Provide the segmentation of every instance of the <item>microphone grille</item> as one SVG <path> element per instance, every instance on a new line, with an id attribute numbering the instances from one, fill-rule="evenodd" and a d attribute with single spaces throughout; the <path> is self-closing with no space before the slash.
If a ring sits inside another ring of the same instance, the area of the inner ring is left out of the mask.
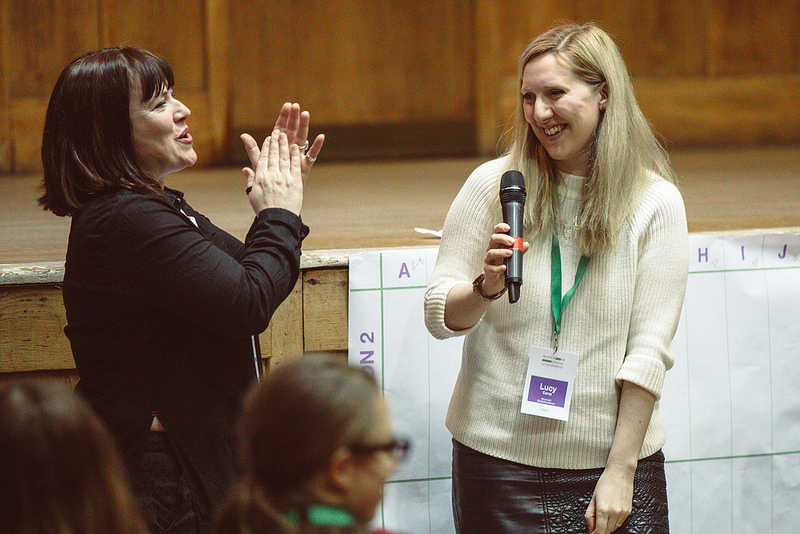
<path id="1" fill-rule="evenodd" d="M 508 170 L 501 176 L 500 187 L 500 199 L 502 203 L 509 202 L 518 202 L 524 204 L 526 196 L 525 180 L 521 172 L 514 170 Z"/>

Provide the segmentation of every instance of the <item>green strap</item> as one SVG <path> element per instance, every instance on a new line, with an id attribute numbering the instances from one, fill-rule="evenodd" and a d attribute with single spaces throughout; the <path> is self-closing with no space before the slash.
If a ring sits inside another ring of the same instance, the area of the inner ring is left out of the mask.
<path id="1" fill-rule="evenodd" d="M 561 328 L 562 313 L 575 291 L 585 272 L 589 259 L 585 254 L 582 254 L 578 265 L 573 286 L 562 298 L 562 284 L 561 261 L 560 248 L 557 235 L 554 232 L 552 241 L 551 262 L 551 297 L 554 320 L 554 333 L 556 337 L 560 334 Z"/>
<path id="2" fill-rule="evenodd" d="M 310 504 L 300 513 L 295 509 L 289 510 L 285 515 L 286 519 L 295 526 L 306 524 L 317 526 L 325 526 L 344 527 L 356 525 L 356 521 L 348 511 L 342 508 L 323 504 Z"/>

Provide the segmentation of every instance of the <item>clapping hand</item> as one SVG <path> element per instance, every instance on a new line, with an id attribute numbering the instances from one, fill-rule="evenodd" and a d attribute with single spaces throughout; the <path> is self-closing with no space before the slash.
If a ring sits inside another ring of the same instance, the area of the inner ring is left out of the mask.
<path id="1" fill-rule="evenodd" d="M 256 214 L 268 207 L 282 207 L 299 215 L 302 204 L 302 190 L 306 179 L 321 150 L 325 138 L 323 134 L 317 135 L 310 147 L 307 138 L 309 129 L 310 115 L 307 111 L 301 111 L 299 104 L 285 103 L 282 107 L 271 135 L 267 137 L 260 149 L 253 136 L 245 133 L 241 137 L 251 165 L 242 169 L 246 182 L 246 191 Z"/>

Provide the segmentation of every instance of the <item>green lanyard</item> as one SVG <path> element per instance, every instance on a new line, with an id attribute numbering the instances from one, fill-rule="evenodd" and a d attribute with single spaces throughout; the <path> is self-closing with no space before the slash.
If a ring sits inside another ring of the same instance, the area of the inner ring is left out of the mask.
<path id="1" fill-rule="evenodd" d="M 297 526 L 304 524 L 319 526 L 323 526 L 344 527 L 356 525 L 356 521 L 350 513 L 342 508 L 332 506 L 323 504 L 311 504 L 301 510 L 292 509 L 287 512 L 285 517 L 292 525 Z"/>
<path id="2" fill-rule="evenodd" d="M 554 350 L 558 351 L 558 339 L 560 334 L 561 328 L 562 313 L 575 291 L 585 272 L 589 259 L 589 257 L 582 253 L 576 272 L 574 284 L 562 298 L 562 281 L 560 248 L 557 235 L 554 232 L 552 241 L 551 260 L 551 297 L 554 320 L 554 330 L 553 334 L 554 342 Z"/>

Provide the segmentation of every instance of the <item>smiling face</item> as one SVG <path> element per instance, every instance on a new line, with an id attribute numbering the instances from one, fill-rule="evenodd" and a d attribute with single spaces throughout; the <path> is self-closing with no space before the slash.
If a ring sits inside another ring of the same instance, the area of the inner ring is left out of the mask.
<path id="1" fill-rule="evenodd" d="M 524 69 L 520 88 L 525 119 L 540 142 L 561 172 L 588 177 L 591 163 L 591 152 L 597 128 L 607 101 L 607 91 L 605 83 L 599 88 L 582 81 L 563 60 L 552 52 L 537 57 L 528 62 Z"/>
<path id="2" fill-rule="evenodd" d="M 188 131 L 186 120 L 191 114 L 190 110 L 172 95 L 172 90 L 165 87 L 151 99 L 143 102 L 141 84 L 132 82 L 130 94 L 130 113 L 133 143 L 137 162 L 143 171 L 163 185 L 167 175 L 193 165 L 198 159 L 192 145 L 192 137 Z"/>

